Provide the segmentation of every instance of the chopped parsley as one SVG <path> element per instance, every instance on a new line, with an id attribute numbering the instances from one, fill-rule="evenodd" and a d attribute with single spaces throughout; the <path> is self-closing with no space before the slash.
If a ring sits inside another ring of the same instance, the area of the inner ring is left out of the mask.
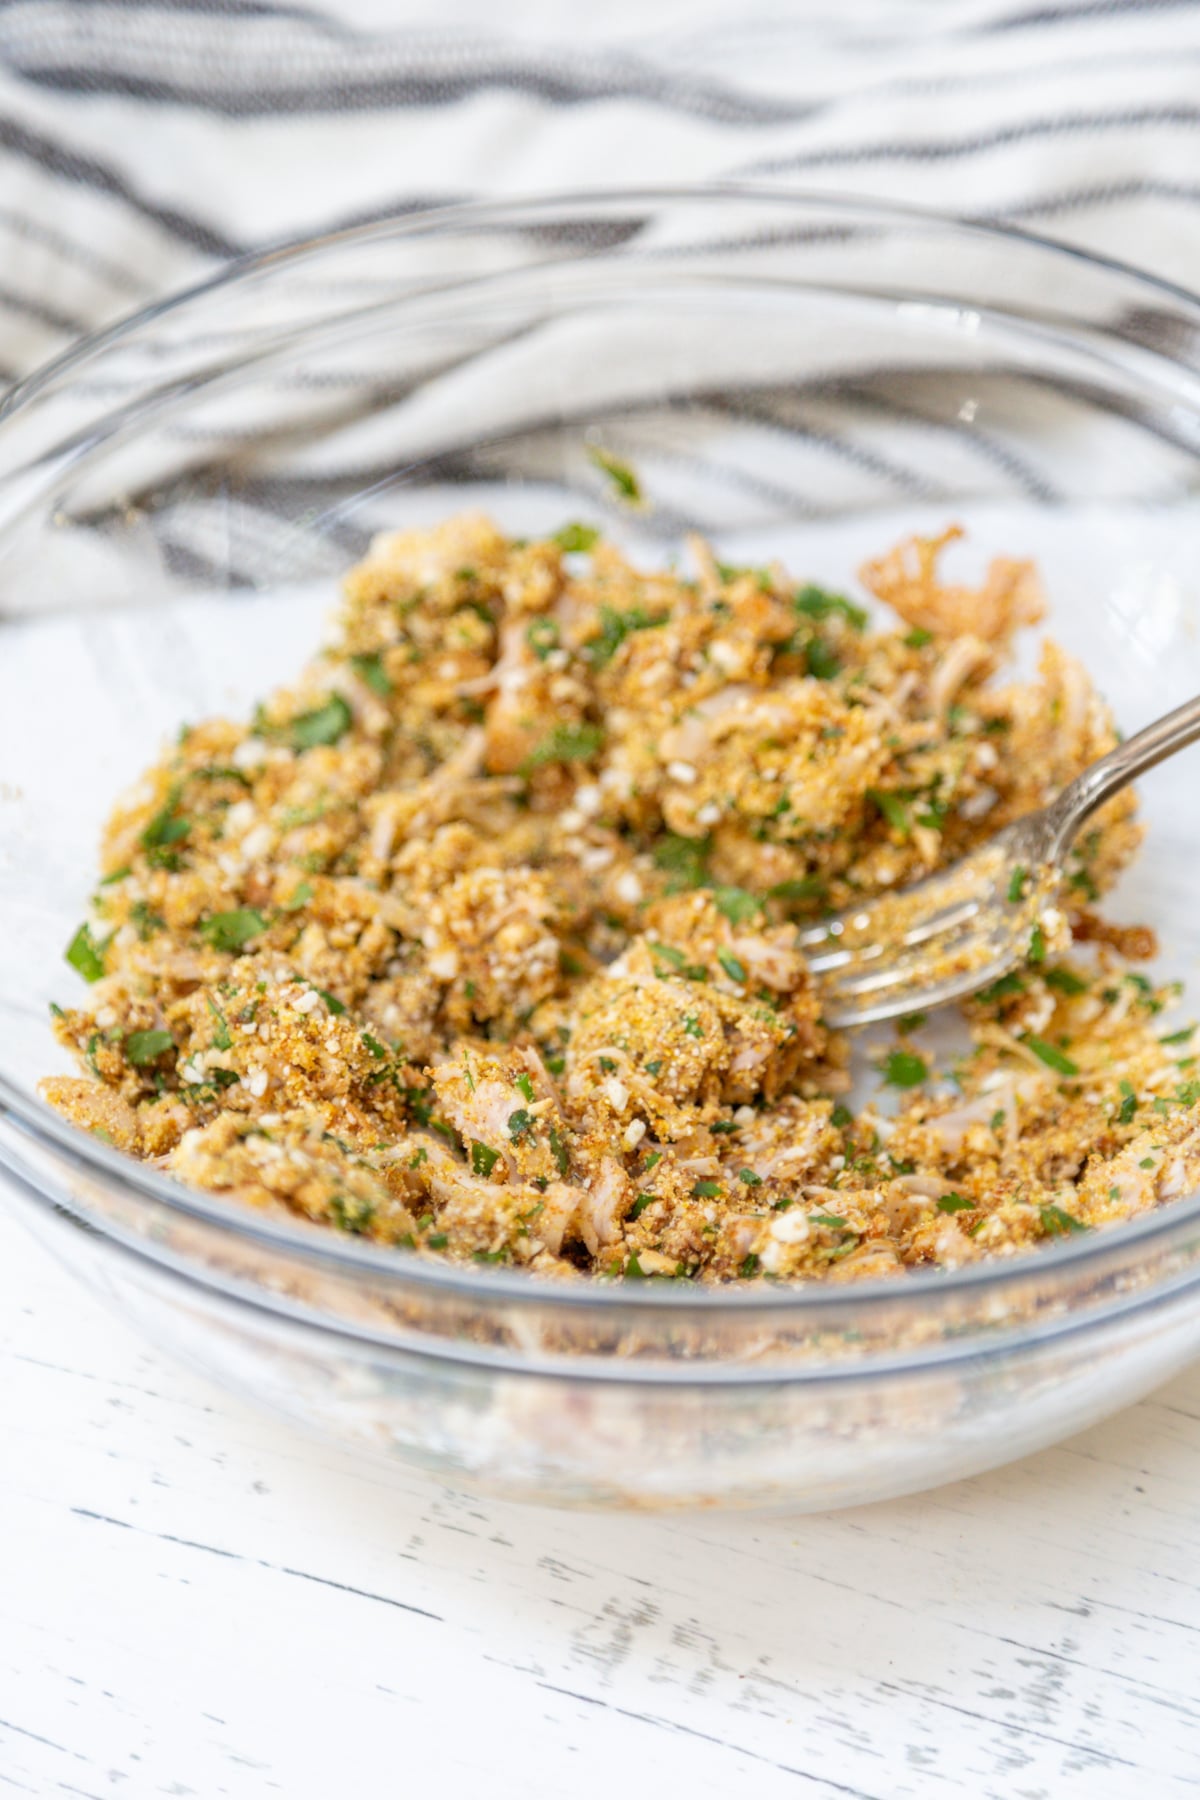
<path id="1" fill-rule="evenodd" d="M 489 1177 L 499 1157 L 499 1152 L 477 1140 L 473 1140 L 470 1149 L 470 1157 L 472 1170 L 475 1175 L 485 1178 Z"/>
<path id="2" fill-rule="evenodd" d="M 1010 880 L 1007 893 L 1007 898 L 1010 903 L 1017 903 L 1023 898 L 1028 880 L 1028 872 L 1026 868 L 1018 865 L 1013 871 Z"/>
<path id="3" fill-rule="evenodd" d="M 748 978 L 745 966 L 734 954 L 724 947 L 720 947 L 717 951 L 717 959 L 726 975 L 732 980 L 740 984 L 744 984 Z"/>
<path id="4" fill-rule="evenodd" d="M 811 619 L 822 620 L 838 614 L 856 633 L 864 630 L 868 622 L 868 614 L 865 609 L 854 604 L 843 596 L 829 591 L 809 583 L 794 594 L 793 601 L 796 611 Z"/>
<path id="5" fill-rule="evenodd" d="M 757 916 L 762 909 L 762 903 L 756 896 L 744 889 L 732 886 L 716 886 L 711 891 L 711 897 L 716 907 L 731 924 L 738 925 L 744 923 Z"/>
<path id="6" fill-rule="evenodd" d="M 923 1057 L 909 1050 L 899 1049 L 890 1052 L 883 1066 L 884 1083 L 901 1088 L 914 1087 L 925 1081 L 929 1075 L 928 1065 Z"/>
<path id="7" fill-rule="evenodd" d="M 936 1204 L 939 1211 L 950 1214 L 970 1210 L 976 1210 L 976 1203 L 972 1200 L 957 1193 L 951 1192 L 938 1198 Z"/>
<path id="8" fill-rule="evenodd" d="M 833 650 L 821 637 L 813 637 L 805 647 L 805 655 L 808 674 L 816 679 L 826 681 L 831 680 L 840 672 L 841 662 Z"/>
<path id="9" fill-rule="evenodd" d="M 628 463 L 600 447 L 593 445 L 588 447 L 588 456 L 593 465 L 605 475 L 618 495 L 623 499 L 635 505 L 641 503 L 644 495 L 637 475 Z"/>
<path id="10" fill-rule="evenodd" d="M 1021 1040 L 1046 1066 L 1058 1073 L 1070 1077 L 1077 1076 L 1080 1072 L 1078 1066 L 1064 1052 L 1037 1035 L 1027 1032 Z"/>
<path id="11" fill-rule="evenodd" d="M 584 646 L 584 655 L 595 666 L 602 667 L 610 661 L 631 633 L 660 627 L 669 621 L 668 612 L 649 613 L 638 605 L 622 613 L 607 605 L 600 608 L 600 632 Z"/>
<path id="12" fill-rule="evenodd" d="M 807 901 L 821 899 L 826 891 L 826 883 L 821 876 L 811 875 L 802 878 L 786 880 L 771 887 L 768 891 L 768 898 L 790 901 Z"/>
<path id="13" fill-rule="evenodd" d="M 518 1142 L 525 1136 L 532 1136 L 534 1129 L 534 1121 L 532 1116 L 526 1108 L 515 1109 L 508 1117 L 507 1126 L 510 1139 L 514 1142 Z"/>
<path id="14" fill-rule="evenodd" d="M 1083 1233 L 1090 1228 L 1059 1206 L 1052 1204 L 1040 1207 L 1040 1215 L 1043 1228 L 1050 1236 L 1064 1236 L 1074 1233 Z"/>
<path id="15" fill-rule="evenodd" d="M 89 925 L 85 922 L 78 929 L 65 952 L 65 959 L 87 982 L 92 983 L 102 978 L 106 972 L 103 950 L 95 941 Z"/>
<path id="16" fill-rule="evenodd" d="M 206 991 L 205 996 L 208 1009 L 214 1021 L 215 1027 L 213 1042 L 214 1047 L 220 1050 L 229 1050 L 232 1046 L 232 1039 L 226 1018 L 219 1004 Z"/>
<path id="17" fill-rule="evenodd" d="M 911 834 L 912 825 L 909 807 L 902 797 L 896 794 L 870 787 L 867 791 L 867 796 L 872 802 L 891 828 L 899 835 L 906 838 Z"/>
<path id="18" fill-rule="evenodd" d="M 1087 991 L 1088 983 L 1066 967 L 1058 966 L 1046 969 L 1043 977 L 1048 987 L 1067 996 L 1077 996 Z"/>
<path id="19" fill-rule="evenodd" d="M 707 864 L 711 846 L 709 839 L 692 839 L 668 833 L 656 844 L 653 853 L 655 865 L 671 878 L 669 885 L 673 890 L 682 887 L 699 887 L 706 883 L 708 876 Z"/>
<path id="20" fill-rule="evenodd" d="M 342 695 L 334 693 L 330 695 L 323 705 L 294 717 L 286 726 L 286 734 L 291 747 L 298 752 L 321 746 L 330 746 L 338 743 L 351 727 L 354 719 L 350 708 Z"/>
<path id="21" fill-rule="evenodd" d="M 985 988 L 980 990 L 976 996 L 978 1000 L 989 1004 L 1025 991 L 1026 983 L 1022 976 L 1015 971 L 1006 974 Z"/>
<path id="22" fill-rule="evenodd" d="M 597 528 L 577 522 L 570 522 L 553 534 L 551 541 L 555 543 L 561 551 L 567 554 L 589 552 L 599 539 L 600 533 Z"/>
<path id="23" fill-rule="evenodd" d="M 379 697 L 386 698 L 393 693 L 393 685 L 386 672 L 381 652 L 351 656 L 350 662 L 353 668 L 362 681 Z"/>
<path id="24" fill-rule="evenodd" d="M 552 619 L 541 617 L 532 621 L 526 628 L 526 640 L 538 661 L 544 661 L 556 650 L 560 647 L 560 636 L 558 624 Z"/>
<path id="25" fill-rule="evenodd" d="M 576 724 L 558 724 L 529 754 L 520 771 L 526 773 L 540 767 L 589 759 L 600 750 L 604 742 L 604 731 L 599 725 L 584 722 Z"/>
<path id="26" fill-rule="evenodd" d="M 124 1047 L 126 1056 L 133 1065 L 140 1067 L 153 1062 L 167 1051 L 174 1049 L 174 1041 L 170 1032 L 163 1029 L 152 1029 L 133 1032 L 125 1038 Z M 220 1047 L 228 1048 L 227 1044 Z"/>
<path id="27" fill-rule="evenodd" d="M 267 931 L 269 923 L 262 913 L 253 908 L 240 908 L 231 911 L 212 915 L 199 926 L 200 933 L 213 948 L 222 951 L 236 952 L 242 949 L 252 940 Z"/>

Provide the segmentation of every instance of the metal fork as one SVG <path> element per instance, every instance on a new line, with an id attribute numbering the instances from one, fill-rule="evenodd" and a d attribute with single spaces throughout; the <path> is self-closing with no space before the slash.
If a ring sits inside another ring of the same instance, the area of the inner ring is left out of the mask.
<path id="1" fill-rule="evenodd" d="M 1105 802 L 1135 778 L 1200 737 L 1200 695 L 1148 726 L 1082 772 L 1049 806 L 1012 823 L 973 854 L 908 889 L 880 896 L 802 931 L 798 939 L 822 993 L 822 1017 L 836 1028 L 863 1025 L 946 1003 L 987 986 L 1028 957 L 1038 924 L 1053 925 L 1053 898 L 1061 881 L 1063 859 L 1084 823 Z"/>

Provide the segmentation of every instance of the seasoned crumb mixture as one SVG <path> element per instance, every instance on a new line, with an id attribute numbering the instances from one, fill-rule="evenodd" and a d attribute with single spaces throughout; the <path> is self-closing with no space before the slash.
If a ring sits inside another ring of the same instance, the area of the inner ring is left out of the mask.
<path id="1" fill-rule="evenodd" d="M 955 1266 L 1131 1216 L 1185 1192 L 1200 1176 L 1200 1081 L 1193 1079 L 1192 1030 L 1161 1031 L 1167 994 L 1125 964 L 1154 950 L 1151 933 L 1106 925 L 1091 909 L 1139 842 L 1129 795 L 1110 801 L 1072 857 L 1063 902 L 1079 949 L 1064 961 L 1035 929 L 1028 963 L 965 1006 L 970 1045 L 952 1067 L 935 1070 L 914 1019 L 877 1058 L 900 1109 L 847 1110 L 849 1042 L 824 1027 L 796 927 L 857 898 L 918 880 L 1047 800 L 1116 740 L 1111 719 L 1079 664 L 1047 642 L 1034 680 L 1003 678 L 1012 635 L 1043 615 L 1033 567 L 999 558 L 978 590 L 941 584 L 937 558 L 953 533 L 903 544 L 862 570 L 863 585 L 899 622 L 876 631 L 858 603 L 770 568 L 728 568 L 693 541 L 691 577 L 636 570 L 586 526 L 524 543 L 469 515 L 425 533 L 382 536 L 348 579 L 332 645 L 243 725 L 218 719 L 189 729 L 116 809 L 104 834 L 102 882 L 67 958 L 93 986 L 89 1005 L 57 1012 L 56 1029 L 85 1074 L 42 1084 L 50 1103 L 103 1140 L 197 1187 L 425 1254 L 567 1274 L 698 1280 L 852 1280 L 925 1264 Z"/>

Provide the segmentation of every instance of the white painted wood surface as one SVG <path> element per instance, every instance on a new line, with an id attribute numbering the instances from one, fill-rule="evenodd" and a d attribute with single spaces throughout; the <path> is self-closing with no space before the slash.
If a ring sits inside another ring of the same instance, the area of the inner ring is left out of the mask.
<path id="1" fill-rule="evenodd" d="M 313 1442 L 163 1360 L 77 1289 L 10 1216 L 0 1221 L 0 1794 L 360 1800 L 431 1790 L 442 1800 L 682 1796 L 902 1797 L 968 1794 L 974 1800 L 1164 1800 L 1200 1789 L 1200 1367 L 1114 1421 L 1018 1465 L 934 1494 L 829 1517 L 767 1520 L 736 1516 L 639 1518 L 554 1514 L 457 1495 L 421 1477 L 366 1466 Z"/>

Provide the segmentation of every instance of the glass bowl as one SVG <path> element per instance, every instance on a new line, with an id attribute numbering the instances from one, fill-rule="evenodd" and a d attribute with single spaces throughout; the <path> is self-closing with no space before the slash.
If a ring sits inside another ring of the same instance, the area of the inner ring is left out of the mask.
<path id="1" fill-rule="evenodd" d="M 36 1078 L 65 1065 L 48 1029 L 47 1006 L 76 992 L 62 955 L 93 886 L 97 830 L 111 799 L 185 719 L 242 708 L 303 660 L 342 572 L 378 530 L 482 506 L 519 534 L 582 517 L 603 524 L 640 559 L 668 559 L 697 528 L 732 562 L 779 555 L 802 575 L 844 586 L 859 560 L 913 529 L 962 521 L 964 570 L 998 550 L 1038 557 L 1051 594 L 1051 629 L 1086 660 L 1129 729 L 1200 689 L 1200 304 L 1135 272 L 1026 236 L 855 200 L 727 187 L 462 207 L 332 236 L 262 256 L 84 343 L 19 387 L 0 413 L 0 1158 L 22 1215 L 90 1287 L 179 1356 L 311 1427 L 455 1480 L 554 1505 L 833 1507 L 929 1486 L 1027 1452 L 1098 1419 L 1166 1377 L 1200 1348 L 1200 1200 L 1194 1195 L 1126 1226 L 1007 1261 L 868 1285 L 696 1291 L 639 1283 L 550 1283 L 499 1269 L 465 1269 L 269 1218 L 179 1185 L 74 1131 L 35 1098 Z M 1112 909 L 1158 926 L 1169 973 L 1195 974 L 1200 944 L 1194 763 L 1183 758 L 1146 784 L 1147 845 Z M 588 453 L 598 445 L 637 466 L 650 506 L 624 509 Z"/>

